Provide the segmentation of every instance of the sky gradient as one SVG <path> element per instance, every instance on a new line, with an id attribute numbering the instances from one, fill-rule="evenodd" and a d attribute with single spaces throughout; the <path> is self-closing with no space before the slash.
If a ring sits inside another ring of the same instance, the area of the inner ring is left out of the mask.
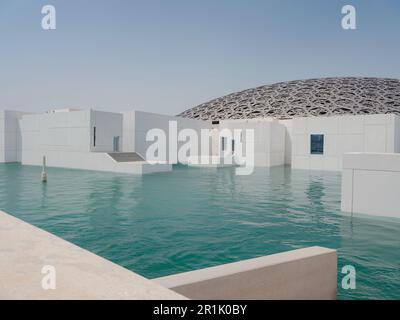
<path id="1" fill-rule="evenodd" d="M 240 90 L 281 81 L 332 76 L 371 76 L 400 78 L 400 1 L 396 0 L 269 0 L 142 0 L 91 1 L 63 0 L 0 0 L 0 109 L 11 109 L 25 111 L 42 111 L 54 108 L 69 107 L 115 111 L 135 109 L 166 114 L 175 114 L 217 97 Z M 357 31 L 346 31 L 341 28 L 341 7 L 346 4 L 353 4 L 357 10 Z M 57 12 L 57 30 L 45 31 L 41 28 L 41 7 L 48 4 L 55 5 Z"/>

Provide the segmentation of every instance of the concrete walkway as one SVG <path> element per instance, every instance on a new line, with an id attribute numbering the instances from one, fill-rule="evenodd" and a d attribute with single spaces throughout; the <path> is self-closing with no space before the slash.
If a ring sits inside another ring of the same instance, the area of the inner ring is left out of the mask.
<path id="1" fill-rule="evenodd" d="M 136 299 L 186 299 L 186 298 L 154 282 L 140 276 L 111 262 L 51 234 L 0 211 L 0 299 Z M 55 289 L 51 288 L 55 285 Z"/>

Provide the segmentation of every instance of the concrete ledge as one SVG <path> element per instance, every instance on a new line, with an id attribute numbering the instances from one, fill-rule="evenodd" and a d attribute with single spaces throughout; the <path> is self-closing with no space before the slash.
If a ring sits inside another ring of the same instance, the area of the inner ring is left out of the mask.
<path id="1" fill-rule="evenodd" d="M 113 263 L 42 230 L 0 211 L 0 299 L 134 299 L 186 299 L 184 297 Z M 47 265 L 54 266 L 56 271 L 56 290 L 43 290 L 42 281 L 46 274 L 41 274 L 42 268 Z"/>
<path id="2" fill-rule="evenodd" d="M 343 169 L 359 169 L 368 170 L 391 171 L 400 171 L 400 153 L 364 153 L 359 152 L 355 153 L 347 153 L 343 155 Z"/>
<path id="3" fill-rule="evenodd" d="M 320 247 L 311 247 L 233 263 L 210 268 L 154 279 L 158 283 L 192 299 L 336 299 L 337 279 L 337 251 Z"/>

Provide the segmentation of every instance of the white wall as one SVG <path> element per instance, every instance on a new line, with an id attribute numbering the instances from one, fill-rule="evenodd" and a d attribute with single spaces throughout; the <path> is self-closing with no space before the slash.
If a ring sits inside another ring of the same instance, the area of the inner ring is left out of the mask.
<path id="1" fill-rule="evenodd" d="M 342 185 L 342 200 L 341 205 L 342 211 L 354 213 L 362 213 L 371 215 L 400 218 L 400 154 L 392 153 L 346 153 L 343 158 Z"/>
<path id="2" fill-rule="evenodd" d="M 89 152 L 91 139 L 90 121 L 91 111 L 76 111 L 74 112 L 65 112 L 46 114 L 36 114 L 24 115 L 19 122 L 20 123 L 22 142 L 22 155 L 21 160 L 23 164 L 36 165 L 41 165 L 43 156 L 50 152 Z"/>
<path id="3" fill-rule="evenodd" d="M 123 150 L 123 115 L 119 113 L 106 112 L 100 111 L 91 111 L 90 126 L 91 138 L 90 150 L 93 152 L 113 152 L 113 145 L 114 137 L 120 137 L 120 148 L 119 152 Z M 94 147 L 94 127 L 96 127 L 96 144 Z"/>
<path id="4" fill-rule="evenodd" d="M 342 157 L 345 152 L 395 152 L 400 150 L 400 135 L 395 136 L 399 129 L 399 117 L 392 115 L 358 115 L 356 116 L 342 116 L 306 118 L 297 118 L 293 119 L 292 158 L 292 168 L 319 170 L 341 170 L 342 166 Z M 324 155 L 310 155 L 310 134 L 324 134 Z"/>
<path id="5" fill-rule="evenodd" d="M 177 121 L 177 128 L 178 132 L 184 129 L 193 129 L 197 132 L 199 139 L 200 139 L 200 129 L 211 129 L 211 122 L 183 118 L 170 116 L 138 111 L 131 111 L 129 112 L 124 112 L 123 131 L 124 138 L 123 151 L 127 152 L 134 151 L 145 157 L 148 147 L 155 142 L 146 141 L 146 136 L 150 129 L 161 129 L 166 134 L 167 142 L 167 157 L 169 152 L 169 145 L 168 141 L 169 131 L 169 121 Z M 178 143 L 178 148 L 185 143 L 185 142 Z M 149 158 L 148 160 L 154 160 Z M 200 140 L 199 141 L 198 140 L 200 146 Z"/>
<path id="6" fill-rule="evenodd" d="M 17 162 L 21 160 L 21 137 L 19 125 L 19 118 L 25 113 L 16 111 L 0 111 L 0 162 Z"/>
<path id="7" fill-rule="evenodd" d="M 285 140 L 286 130 L 285 126 L 277 121 L 270 119 L 250 119 L 248 120 L 228 120 L 220 121 L 219 130 L 228 129 L 233 133 L 233 130 L 237 129 L 241 129 L 243 133 L 243 139 L 242 137 L 244 151 L 246 148 L 246 136 L 245 131 L 248 129 L 253 130 L 254 134 L 254 165 L 258 167 L 267 167 L 283 165 L 285 162 Z M 239 144 L 235 143 L 236 147 L 236 153 L 238 150 L 237 145 Z M 230 145 L 232 141 L 228 141 L 228 145 Z M 221 146 L 221 141 L 218 142 Z M 222 152 L 220 145 L 219 149 Z"/>
<path id="8" fill-rule="evenodd" d="M 212 129 L 211 130 L 211 156 L 219 156 L 220 152 L 219 138 L 219 125 L 215 126 L 214 125 Z"/>
<path id="9" fill-rule="evenodd" d="M 293 129 L 293 120 L 291 119 L 286 119 L 284 120 L 279 120 L 280 123 L 284 125 L 286 129 L 285 134 L 285 165 L 290 165 L 292 161 L 292 149 Z"/>
<path id="10" fill-rule="evenodd" d="M 135 111 L 126 111 L 128 112 L 123 112 L 123 132 L 122 151 L 125 152 L 134 152 L 135 150 Z"/>

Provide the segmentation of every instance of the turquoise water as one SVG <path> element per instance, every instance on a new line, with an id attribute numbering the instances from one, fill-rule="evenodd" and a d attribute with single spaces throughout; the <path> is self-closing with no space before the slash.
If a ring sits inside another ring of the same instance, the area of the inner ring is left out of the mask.
<path id="1" fill-rule="evenodd" d="M 400 220 L 388 220 L 365 217 L 352 217 L 340 212 L 340 173 L 293 170 L 289 168 L 257 169 L 252 176 L 236 176 L 233 169 L 193 169 L 177 166 L 172 173 L 155 174 L 142 177 L 107 173 L 61 169 L 48 169 L 49 179 L 47 185 L 40 182 L 40 168 L 13 164 L 0 164 L 0 208 L 5 211 L 143 275 L 150 278 L 182 272 L 304 247 L 317 245 L 338 249 L 339 259 L 339 272 L 344 265 L 353 265 L 357 272 L 357 290 L 343 290 L 340 285 L 343 276 L 339 273 L 339 299 L 400 299 Z"/>

